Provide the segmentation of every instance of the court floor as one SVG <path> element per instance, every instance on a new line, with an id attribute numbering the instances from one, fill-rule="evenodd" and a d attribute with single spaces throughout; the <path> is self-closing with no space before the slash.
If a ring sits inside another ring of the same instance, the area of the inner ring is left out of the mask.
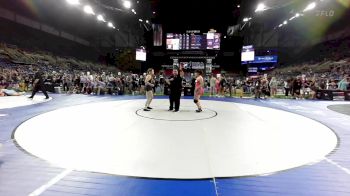
<path id="1" fill-rule="evenodd" d="M 350 128 L 350 116 L 327 109 L 331 105 L 346 104 L 346 102 L 325 102 L 282 100 L 271 100 L 209 99 L 203 100 L 204 113 L 194 113 L 195 108 L 191 99 L 183 99 L 180 113 L 167 112 L 168 102 L 163 96 L 153 101 L 153 111 L 145 113 L 142 109 L 144 102 L 143 97 L 101 97 L 78 95 L 53 95 L 54 99 L 45 103 L 0 109 L 0 184 L 0 195 L 350 195 Z"/>

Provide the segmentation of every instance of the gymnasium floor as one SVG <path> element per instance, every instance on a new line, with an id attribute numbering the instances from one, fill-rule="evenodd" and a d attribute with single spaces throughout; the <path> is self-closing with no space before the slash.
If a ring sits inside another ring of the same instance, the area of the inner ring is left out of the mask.
<path id="1" fill-rule="evenodd" d="M 0 97 L 0 195 L 8 196 L 28 195 L 202 195 L 350 195 L 350 117 L 346 112 L 350 111 L 350 105 L 345 102 L 312 101 L 231 99 L 206 98 L 203 102 L 205 109 L 203 113 L 196 114 L 193 102 L 189 99 L 183 99 L 180 113 L 167 112 L 168 101 L 161 96 L 153 102 L 154 111 L 148 113 L 141 110 L 144 103 L 143 97 L 122 96 L 124 97 L 71 95 L 52 95 L 53 99 L 42 103 L 43 97 L 37 97 L 33 102 L 23 97 Z"/>

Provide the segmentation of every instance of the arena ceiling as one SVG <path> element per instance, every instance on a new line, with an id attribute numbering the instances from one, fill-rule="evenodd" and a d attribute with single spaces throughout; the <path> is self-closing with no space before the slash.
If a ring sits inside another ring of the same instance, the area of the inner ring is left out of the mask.
<path id="1" fill-rule="evenodd" d="M 0 7 L 13 11 L 19 14 L 69 32 L 82 37 L 88 39 L 98 36 L 113 35 L 113 30 L 107 27 L 106 24 L 97 21 L 95 17 L 85 14 L 80 8 L 70 5 L 64 0 L 12 0 L 10 1 L 0 1 Z M 137 9 L 137 15 L 134 15 L 131 11 L 124 8 L 122 4 L 122 0 L 80 0 L 82 5 L 90 4 L 96 13 L 100 13 L 108 20 L 112 21 L 118 29 L 126 31 L 142 31 L 142 27 L 139 23 L 138 18 L 149 19 L 152 17 L 152 12 L 149 1 L 141 1 L 133 3 L 133 8 Z"/>
<path id="2" fill-rule="evenodd" d="M 221 1 L 213 0 L 156 0 L 152 0 L 153 4 L 157 11 L 156 21 L 157 21 L 163 24 L 165 29 L 170 32 L 182 32 L 186 30 L 208 30 L 212 28 L 222 32 L 222 31 L 226 31 L 228 25 L 231 25 L 236 23 L 239 16 L 239 10 L 236 6 L 240 4 L 240 0 L 219 0 Z"/>
<path id="3" fill-rule="evenodd" d="M 253 23 L 257 24 L 263 24 L 267 30 L 275 27 L 285 20 L 289 19 L 297 13 L 301 13 L 310 3 L 314 2 L 318 3 L 317 4 L 316 8 L 307 13 L 305 13 L 305 17 L 301 20 L 293 24 L 298 24 L 295 28 L 304 28 L 313 24 L 320 23 L 317 25 L 328 25 L 336 26 L 340 24 L 344 24 L 348 21 L 350 2 L 349 0 L 282 0 L 250 0 L 248 1 L 242 1 L 241 16 L 241 20 L 245 17 L 253 17 L 254 20 Z M 268 9 L 266 11 L 259 13 L 255 13 L 256 8 L 259 3 L 264 3 Z M 328 12 L 334 12 L 334 15 L 330 16 Z M 324 12 L 324 15 L 320 15 L 320 12 Z M 307 24 L 301 24 L 305 22 Z"/>
<path id="4" fill-rule="evenodd" d="M 254 24 L 263 24 L 266 29 L 272 29 L 285 20 L 297 12 L 304 9 L 311 0 L 223 0 L 131 0 L 133 7 L 137 12 L 136 16 L 129 10 L 123 9 L 122 0 L 79 0 L 85 4 L 90 4 L 98 13 L 103 13 L 105 17 L 113 21 L 116 27 L 122 31 L 134 31 L 135 33 L 142 34 L 145 26 L 140 24 L 139 19 L 148 20 L 157 23 L 163 24 L 164 32 L 183 32 L 186 30 L 199 30 L 206 31 L 213 28 L 221 32 L 226 32 L 227 27 L 240 23 L 244 17 L 254 17 Z M 105 24 L 97 22 L 95 18 L 87 15 L 73 6 L 68 5 L 65 0 L 13 0 L 9 1 L 0 1 L 0 6 L 13 11 L 48 24 L 87 39 L 92 39 L 101 36 L 113 36 L 114 30 L 107 28 Z M 347 17 L 349 14 L 350 0 L 323 0 L 325 6 L 319 9 L 331 10 L 335 6 L 337 17 L 327 18 L 331 26 L 335 21 L 343 21 L 339 24 L 348 23 Z M 265 3 L 269 10 L 259 14 L 254 12 L 257 6 L 261 2 Z M 325 18 L 317 18 L 323 22 Z M 305 27 L 309 24 L 307 24 L 301 27 Z M 240 4 L 240 8 L 236 7 Z M 338 9 L 339 5 L 342 9 Z"/>

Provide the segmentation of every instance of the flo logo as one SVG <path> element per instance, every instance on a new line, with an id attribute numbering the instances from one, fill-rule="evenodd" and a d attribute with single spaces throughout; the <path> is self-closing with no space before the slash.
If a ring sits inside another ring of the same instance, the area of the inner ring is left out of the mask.
<path id="1" fill-rule="evenodd" d="M 335 11 L 333 10 L 317 10 L 316 12 L 316 16 L 325 17 L 333 17 L 335 15 Z"/>

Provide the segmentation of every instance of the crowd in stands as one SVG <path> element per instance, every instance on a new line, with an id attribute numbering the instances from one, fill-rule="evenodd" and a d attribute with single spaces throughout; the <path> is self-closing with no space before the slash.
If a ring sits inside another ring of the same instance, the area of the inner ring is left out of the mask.
<path id="1" fill-rule="evenodd" d="M 114 68 L 105 67 L 91 63 L 78 61 L 68 58 L 54 57 L 48 54 L 42 55 L 34 53 L 33 54 L 14 48 L 9 48 L 8 46 L 0 45 L 0 96 L 11 95 L 22 95 L 26 92 L 31 90 L 34 74 L 39 70 L 45 73 L 46 78 L 45 83 L 51 92 L 55 92 L 55 86 L 58 87 L 56 92 L 67 93 L 97 95 L 106 94 L 114 95 L 133 94 L 144 94 L 144 75 L 127 72 L 122 72 Z M 236 75 L 224 74 L 215 75 L 205 78 L 205 86 L 209 95 L 212 96 L 223 97 L 236 95 L 240 97 L 247 96 L 251 96 L 256 98 L 277 97 L 292 97 L 298 99 L 309 98 L 316 99 L 316 90 L 334 90 L 336 89 L 345 91 L 350 90 L 350 58 L 345 58 L 341 60 L 324 59 L 326 60 L 316 63 L 308 63 L 275 69 L 271 72 L 251 77 L 240 77 Z M 163 75 L 161 71 L 156 77 L 156 84 L 155 91 L 159 94 L 164 94 L 166 87 L 165 78 L 169 76 Z M 194 82 L 193 75 L 187 72 L 184 81 L 184 86 L 191 87 Z"/>
<path id="2" fill-rule="evenodd" d="M 230 95 L 235 94 L 241 97 L 245 94 L 251 95 L 256 98 L 277 97 L 291 97 L 297 99 L 303 99 L 305 98 L 316 99 L 316 92 L 319 90 L 333 90 L 350 91 L 350 58 L 345 58 L 341 60 L 324 59 L 324 61 L 312 63 L 307 63 L 300 65 L 295 65 L 276 69 L 266 73 L 249 77 L 219 76 L 217 77 L 213 76 L 207 81 L 210 91 L 210 95 L 219 97 L 229 93 Z"/>
<path id="3" fill-rule="evenodd" d="M 129 73 L 115 73 L 89 69 L 66 69 L 52 65 L 39 64 L 31 65 L 25 65 L 2 62 L 0 61 L 0 89 L 14 90 L 18 92 L 26 92 L 31 90 L 35 72 L 42 70 L 45 74 L 45 85 L 48 91 L 53 92 L 55 87 L 62 87 L 63 92 L 72 93 L 95 94 L 102 94 L 106 93 L 113 94 L 122 94 L 127 90 L 136 90 L 137 84 L 143 76 L 141 76 Z"/>

